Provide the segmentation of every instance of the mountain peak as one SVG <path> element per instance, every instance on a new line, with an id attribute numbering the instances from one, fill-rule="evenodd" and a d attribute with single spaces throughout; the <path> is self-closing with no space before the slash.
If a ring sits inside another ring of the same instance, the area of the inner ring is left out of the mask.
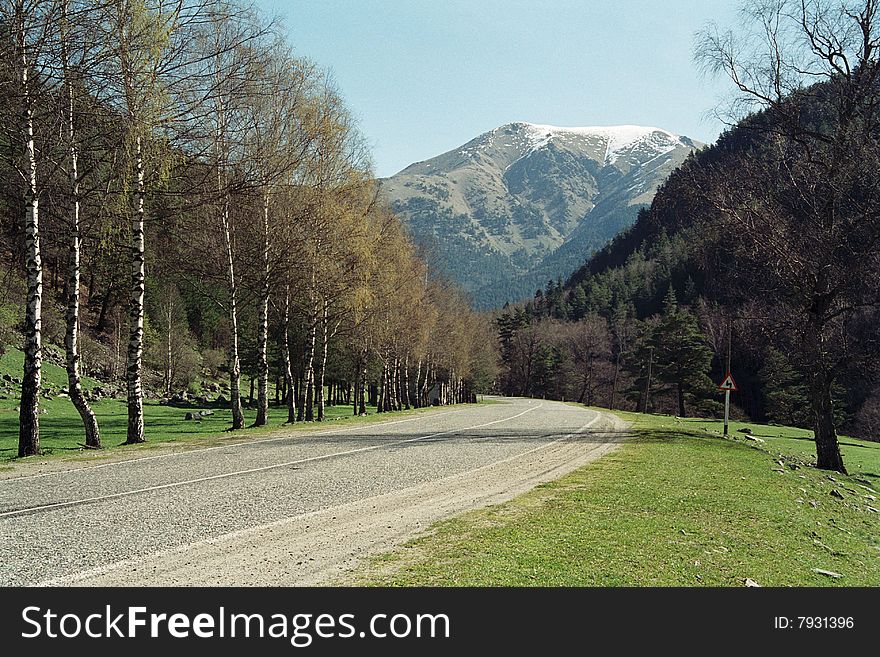
<path id="1" fill-rule="evenodd" d="M 529 151 L 537 150 L 553 142 L 560 141 L 564 143 L 580 142 L 604 142 L 605 148 L 604 165 L 614 164 L 621 155 L 630 151 L 639 146 L 656 151 L 657 155 L 665 154 L 681 146 L 690 146 L 690 140 L 663 129 L 650 126 L 626 125 L 565 127 L 524 122 L 513 122 L 496 129 L 491 134 L 501 131 L 518 132 L 524 134 L 531 141 Z"/>
<path id="2" fill-rule="evenodd" d="M 401 215 L 417 241 L 436 253 L 442 269 L 472 294 L 478 307 L 487 308 L 529 296 L 549 278 L 568 277 L 590 254 L 633 222 L 639 209 L 649 205 L 660 183 L 700 144 L 657 127 L 628 125 L 565 127 L 514 121 L 479 135 L 463 145 L 428 160 L 413 164 L 383 182 L 383 190 L 393 209 Z"/>

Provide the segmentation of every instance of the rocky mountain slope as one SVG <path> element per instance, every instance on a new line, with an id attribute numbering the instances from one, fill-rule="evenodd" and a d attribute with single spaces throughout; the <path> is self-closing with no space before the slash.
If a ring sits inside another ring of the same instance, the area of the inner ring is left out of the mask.
<path id="1" fill-rule="evenodd" d="M 700 143 L 658 128 L 635 126 L 565 128 L 519 122 L 508 124 L 479 136 L 459 148 L 411 166 L 383 181 L 383 190 L 393 209 L 403 217 L 417 241 L 426 247 L 435 263 L 469 292 L 478 307 L 489 308 L 530 296 L 550 278 L 567 277 L 601 246 L 634 221 L 639 209 L 649 205 L 659 185 Z"/>

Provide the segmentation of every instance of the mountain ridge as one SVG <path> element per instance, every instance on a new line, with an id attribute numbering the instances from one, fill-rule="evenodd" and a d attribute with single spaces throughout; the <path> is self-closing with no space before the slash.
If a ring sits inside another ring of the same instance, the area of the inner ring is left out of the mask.
<path id="1" fill-rule="evenodd" d="M 403 217 L 415 240 L 434 253 L 443 273 L 458 281 L 480 308 L 488 308 L 529 296 L 549 278 L 567 277 L 595 251 L 634 221 L 639 208 L 649 205 L 657 188 L 674 168 L 703 144 L 660 128 L 634 125 L 567 127 L 513 121 L 487 132 L 446 153 L 412 164 L 382 182 L 382 188 L 393 210 Z"/>

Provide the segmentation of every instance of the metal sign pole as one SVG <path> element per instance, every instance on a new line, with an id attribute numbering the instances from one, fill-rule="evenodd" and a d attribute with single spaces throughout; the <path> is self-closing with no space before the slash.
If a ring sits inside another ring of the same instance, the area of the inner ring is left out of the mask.
<path id="1" fill-rule="evenodd" d="M 724 424 L 724 430 L 723 434 L 726 438 L 728 436 L 729 418 L 730 396 L 730 389 L 725 390 L 725 401 Z"/>

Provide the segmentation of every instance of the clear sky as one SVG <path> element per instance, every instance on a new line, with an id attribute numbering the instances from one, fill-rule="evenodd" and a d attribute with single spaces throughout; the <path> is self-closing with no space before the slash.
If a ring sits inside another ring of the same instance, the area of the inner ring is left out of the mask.
<path id="1" fill-rule="evenodd" d="M 377 176 L 389 176 L 411 163 L 445 152 L 492 128 L 513 121 L 569 126 L 628 124 L 656 126 L 706 142 L 714 141 L 723 126 L 710 115 L 729 88 L 722 80 L 702 79 L 693 62 L 693 37 L 709 20 L 728 26 L 735 18 L 736 0 L 256 0 L 267 12 L 282 15 L 295 51 L 331 71 L 372 150 Z"/>

